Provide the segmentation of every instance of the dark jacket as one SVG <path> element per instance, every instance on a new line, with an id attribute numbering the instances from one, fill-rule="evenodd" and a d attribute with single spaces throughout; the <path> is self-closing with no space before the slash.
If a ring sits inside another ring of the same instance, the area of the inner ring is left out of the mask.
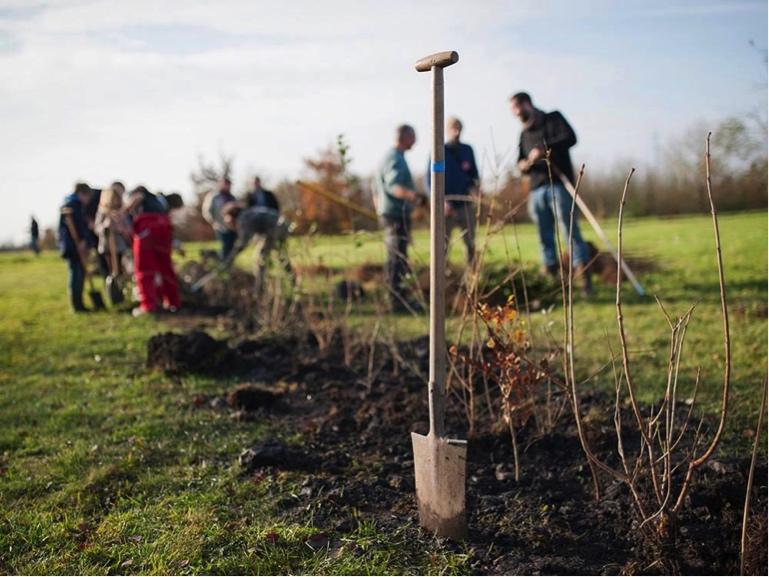
<path id="1" fill-rule="evenodd" d="M 81 240 L 85 240 L 89 246 L 93 246 L 90 239 L 90 230 L 88 227 L 85 209 L 77 194 L 73 193 L 66 197 L 64 203 L 61 208 L 71 209 L 72 213 L 72 220 L 78 235 Z M 76 244 L 74 240 L 71 236 L 65 220 L 65 216 L 61 213 L 58 228 L 58 240 L 61 256 L 67 259 L 73 259 L 78 258 L 78 254 Z"/>
<path id="2" fill-rule="evenodd" d="M 573 184 L 574 174 L 569 149 L 577 143 L 575 132 L 560 112 L 556 111 L 547 113 L 537 110 L 535 122 L 521 133 L 519 145 L 519 160 L 525 159 L 533 148 L 551 149 L 551 161 L 555 168 L 565 175 Z M 547 165 L 544 159 L 540 159 L 526 172 L 530 178 L 530 190 L 549 184 Z M 554 169 L 553 183 L 559 182 L 559 178 Z"/>
<path id="3" fill-rule="evenodd" d="M 478 184 L 479 174 L 472 147 L 466 144 L 460 143 L 447 143 L 444 148 L 445 166 L 445 195 L 465 196 L 470 194 L 472 188 Z M 431 167 L 429 161 L 425 177 L 427 190 L 430 190 L 431 178 Z M 467 206 L 467 202 L 459 201 L 451 201 L 451 205 L 457 208 Z"/>
<path id="4" fill-rule="evenodd" d="M 246 194 L 245 200 L 249 208 L 256 207 L 262 207 L 271 209 L 280 212 L 280 208 L 279 203 L 274 193 L 266 189 L 262 188 L 261 190 L 262 196 L 256 191 L 251 191 Z M 260 195 L 261 197 L 261 203 L 260 200 Z"/>

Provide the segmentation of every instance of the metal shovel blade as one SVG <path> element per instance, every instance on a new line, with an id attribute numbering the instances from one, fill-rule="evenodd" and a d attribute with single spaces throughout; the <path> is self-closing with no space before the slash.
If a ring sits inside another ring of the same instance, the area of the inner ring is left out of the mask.
<path id="1" fill-rule="evenodd" d="M 110 275 L 106 279 L 106 283 L 107 291 L 110 301 L 113 306 L 121 304 L 124 300 L 124 294 L 121 286 L 119 281 L 117 277 Z"/>
<path id="2" fill-rule="evenodd" d="M 466 441 L 442 438 L 431 434 L 425 436 L 412 432 L 417 500 L 421 526 L 439 536 L 456 541 L 464 540 L 467 535 L 467 525 L 465 503 L 466 458 L 467 450 Z"/>
<path id="3" fill-rule="evenodd" d="M 91 301 L 94 310 L 106 310 L 106 305 L 101 293 L 97 290 L 89 290 L 89 297 Z"/>

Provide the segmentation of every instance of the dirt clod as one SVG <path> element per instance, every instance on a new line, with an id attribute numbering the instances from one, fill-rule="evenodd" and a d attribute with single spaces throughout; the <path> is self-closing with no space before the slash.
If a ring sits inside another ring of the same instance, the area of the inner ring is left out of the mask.
<path id="1" fill-rule="evenodd" d="M 287 446 L 277 441 L 270 440 L 265 442 L 258 443 L 242 452 L 239 457 L 239 463 L 242 468 L 249 472 L 261 467 L 276 467 L 288 470 L 299 470 L 309 468 L 312 462 L 303 451 L 297 448 Z"/>
<path id="2" fill-rule="evenodd" d="M 248 384 L 243 384 L 230 391 L 227 395 L 227 402 L 230 407 L 234 409 L 239 409 L 247 411 L 254 411 L 261 408 L 271 407 L 281 398 L 281 394 L 276 392 L 256 385 Z"/>

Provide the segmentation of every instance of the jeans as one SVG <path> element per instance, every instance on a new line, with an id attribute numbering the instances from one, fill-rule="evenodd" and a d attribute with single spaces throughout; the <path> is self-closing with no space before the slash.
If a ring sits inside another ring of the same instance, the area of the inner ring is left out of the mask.
<path id="1" fill-rule="evenodd" d="M 71 307 L 75 311 L 81 311 L 85 309 L 83 301 L 83 296 L 85 272 L 78 257 L 67 258 L 69 270 L 68 288 Z"/>
<path id="2" fill-rule="evenodd" d="M 379 217 L 384 229 L 384 238 L 387 255 L 385 275 L 386 282 L 390 295 L 391 302 L 396 305 L 401 303 L 405 298 L 405 292 L 403 286 L 403 279 L 409 271 L 407 256 L 408 246 L 410 239 L 410 216 L 405 215 L 399 218 L 385 216 Z"/>
<path id="3" fill-rule="evenodd" d="M 562 234 L 561 240 L 563 248 L 568 249 L 569 222 L 573 198 L 566 190 L 561 183 L 553 183 L 552 187 L 548 184 L 536 188 L 529 192 L 528 207 L 529 215 L 538 228 L 542 263 L 547 267 L 553 267 L 558 266 L 559 258 L 557 251 L 555 236 L 555 213 L 561 226 Z M 587 264 L 590 259 L 589 249 L 582 237 L 577 218 L 579 213 L 578 209 L 575 213 L 573 228 L 573 262 L 575 266 Z M 553 195 L 555 195 L 556 206 L 554 211 L 553 202 Z"/>
<path id="4" fill-rule="evenodd" d="M 237 238 L 237 232 L 230 230 L 224 231 L 216 231 L 216 235 L 221 245 L 220 252 L 220 257 L 223 261 L 229 256 L 233 249 Z"/>

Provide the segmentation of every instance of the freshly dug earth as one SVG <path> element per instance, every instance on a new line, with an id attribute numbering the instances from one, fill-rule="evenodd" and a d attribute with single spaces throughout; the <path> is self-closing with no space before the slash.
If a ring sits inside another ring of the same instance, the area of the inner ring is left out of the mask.
<path id="1" fill-rule="evenodd" d="M 178 334 L 170 332 L 158 334 L 150 338 L 147 347 L 147 367 L 160 369 L 169 374 L 178 374 L 188 372 L 208 373 L 216 371 L 224 367 L 231 369 L 237 367 L 237 354 L 230 349 L 225 342 L 214 339 L 206 333 L 201 331 L 194 331 L 184 334 Z"/>
<path id="2" fill-rule="evenodd" d="M 602 498 L 596 502 L 591 495 L 591 480 L 572 422 L 563 417 L 552 433 L 536 441 L 533 431 L 524 428 L 518 439 L 524 450 L 520 482 L 515 482 L 512 471 L 513 456 L 509 436 L 483 431 L 469 441 L 467 481 L 470 534 L 467 546 L 443 545 L 469 551 L 472 572 L 494 574 L 650 574 L 681 573 L 736 574 L 738 570 L 740 524 L 749 461 L 717 457 L 696 475 L 680 524 L 680 535 L 674 547 L 658 547 L 641 536 L 628 492 L 624 486 L 604 477 Z M 400 345 L 400 364 L 382 349 L 377 351 L 372 379 L 365 355 L 356 355 L 352 366 L 344 366 L 341 346 L 330 346 L 322 356 L 311 336 L 242 342 L 228 353 L 237 357 L 237 368 L 249 382 L 292 383 L 282 399 L 284 410 L 277 412 L 261 409 L 260 422 L 268 422 L 276 437 L 301 435 L 300 446 L 260 438 L 239 457 L 245 473 L 254 483 L 281 470 L 290 471 L 302 490 L 274 497 L 285 519 L 303 522 L 310 516 L 318 530 L 338 540 L 353 529 L 357 519 L 374 520 L 382 531 L 408 526 L 415 539 L 424 539 L 426 548 L 437 546 L 417 529 L 410 430 L 427 432 L 426 384 L 428 346 L 425 338 Z M 753 494 L 751 531 L 750 572 L 758 575 L 767 573 L 766 539 L 767 469 L 765 461 L 758 466 Z M 591 415 L 590 438 L 601 453 L 616 447 L 612 426 L 613 399 L 600 393 L 583 399 L 583 409 Z M 463 417 L 455 403 L 449 406 L 449 429 L 463 437 Z M 209 405 L 194 402 L 198 411 Z"/>

